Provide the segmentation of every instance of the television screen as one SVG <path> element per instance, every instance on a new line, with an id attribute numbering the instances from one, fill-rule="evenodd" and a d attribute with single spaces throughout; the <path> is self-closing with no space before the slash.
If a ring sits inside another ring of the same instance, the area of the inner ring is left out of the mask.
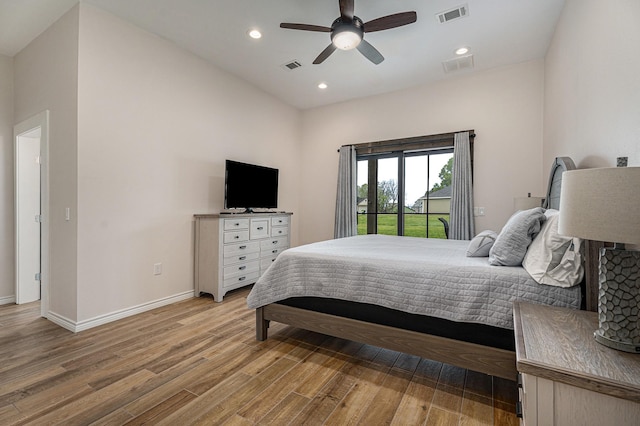
<path id="1" fill-rule="evenodd" d="M 230 160 L 226 160 L 225 187 L 225 201 L 224 206 L 226 209 L 237 208 L 244 208 L 250 211 L 252 208 L 276 208 L 278 197 L 278 169 L 238 162 Z"/>

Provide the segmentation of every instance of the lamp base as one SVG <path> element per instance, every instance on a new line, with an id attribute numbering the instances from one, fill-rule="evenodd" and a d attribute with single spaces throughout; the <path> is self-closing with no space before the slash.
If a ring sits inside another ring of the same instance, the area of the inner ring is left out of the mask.
<path id="1" fill-rule="evenodd" d="M 619 341 L 610 339 L 602 335 L 600 330 L 596 330 L 594 333 L 594 337 L 597 342 L 604 345 L 614 349 L 626 352 L 635 353 L 640 353 L 640 344 L 636 344 Z"/>
<path id="2" fill-rule="evenodd" d="M 603 248 L 600 252 L 599 293 L 598 315 L 599 321 L 599 328 L 594 334 L 596 341 L 606 346 L 622 351 L 634 353 L 640 353 L 640 251 L 627 250 L 616 248 Z"/>

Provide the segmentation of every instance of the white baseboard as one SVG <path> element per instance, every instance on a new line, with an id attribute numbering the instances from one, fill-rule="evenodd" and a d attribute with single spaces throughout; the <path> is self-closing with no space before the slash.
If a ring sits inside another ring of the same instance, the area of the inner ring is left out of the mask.
<path id="1" fill-rule="evenodd" d="M 78 332 L 102 325 L 111 322 L 154 309 L 194 297 L 194 290 L 185 292 L 132 307 L 99 316 L 78 322 L 74 322 L 62 316 L 58 315 L 53 312 L 49 312 L 48 319 L 62 327 L 73 332 Z"/>
<path id="2" fill-rule="evenodd" d="M 56 312 L 49 311 L 46 318 L 50 321 L 72 332 L 76 332 L 76 326 L 75 322 L 61 315 L 54 313 Z"/>
<path id="3" fill-rule="evenodd" d="M 13 296 L 8 296 L 0 297 L 0 305 L 11 304 L 15 303 L 16 300 L 15 295 L 11 295 Z"/>

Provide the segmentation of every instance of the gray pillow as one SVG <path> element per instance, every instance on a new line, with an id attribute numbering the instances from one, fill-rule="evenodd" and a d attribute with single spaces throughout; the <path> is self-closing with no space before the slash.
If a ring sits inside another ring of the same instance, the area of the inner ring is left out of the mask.
<path id="1" fill-rule="evenodd" d="M 507 222 L 497 238 L 489 253 L 489 262 L 492 265 L 505 266 L 517 266 L 521 265 L 528 247 L 533 239 L 539 232 L 545 220 L 544 209 L 540 207 L 516 212 Z"/>
<path id="2" fill-rule="evenodd" d="M 494 231 L 489 230 L 485 230 L 476 235 L 471 241 L 467 249 L 466 256 L 469 257 L 485 257 L 489 256 L 490 250 L 494 243 L 496 239 L 497 235 Z"/>

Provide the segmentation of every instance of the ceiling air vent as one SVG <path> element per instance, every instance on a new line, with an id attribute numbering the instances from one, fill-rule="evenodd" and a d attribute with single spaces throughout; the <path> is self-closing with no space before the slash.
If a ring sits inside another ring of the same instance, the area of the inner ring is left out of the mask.
<path id="1" fill-rule="evenodd" d="M 293 70 L 302 66 L 303 65 L 299 62 L 294 60 L 292 61 L 291 61 L 282 65 L 282 67 L 289 70 Z"/>
<path id="2" fill-rule="evenodd" d="M 474 66 L 473 59 L 473 55 L 467 55 L 461 57 L 442 62 L 445 73 L 449 73 L 466 69 L 472 69 Z"/>
<path id="3" fill-rule="evenodd" d="M 449 22 L 456 19 L 462 18 L 468 16 L 469 11 L 468 9 L 468 5 L 465 4 L 456 8 L 446 11 L 440 13 L 436 15 L 437 20 L 442 24 Z"/>

